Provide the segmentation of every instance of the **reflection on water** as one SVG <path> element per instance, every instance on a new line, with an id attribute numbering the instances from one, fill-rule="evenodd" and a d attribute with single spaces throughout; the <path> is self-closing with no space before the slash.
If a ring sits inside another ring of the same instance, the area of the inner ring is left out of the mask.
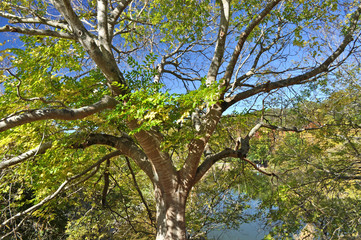
<path id="1" fill-rule="evenodd" d="M 261 240 L 269 233 L 269 229 L 265 228 L 266 219 L 258 219 L 249 223 L 244 223 L 240 225 L 238 229 L 234 230 L 221 229 L 217 229 L 212 231 L 207 235 L 208 239 L 215 240 Z M 245 214 L 255 214 L 257 211 L 257 207 L 259 202 L 255 200 L 251 200 L 249 203 L 251 207 L 249 209 L 245 210 Z"/>

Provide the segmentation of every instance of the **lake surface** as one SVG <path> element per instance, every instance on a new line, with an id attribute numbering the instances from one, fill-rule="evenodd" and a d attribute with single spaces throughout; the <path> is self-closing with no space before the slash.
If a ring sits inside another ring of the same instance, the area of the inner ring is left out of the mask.
<path id="1" fill-rule="evenodd" d="M 207 237 L 212 240 L 261 240 L 269 233 L 269 229 L 265 228 L 266 219 L 258 219 L 254 221 L 249 223 L 244 223 L 240 225 L 238 229 L 234 230 L 230 230 L 216 229 L 210 232 Z M 252 214 L 256 213 L 259 202 L 255 200 L 251 200 L 249 203 L 252 208 L 245 210 L 245 214 Z"/>

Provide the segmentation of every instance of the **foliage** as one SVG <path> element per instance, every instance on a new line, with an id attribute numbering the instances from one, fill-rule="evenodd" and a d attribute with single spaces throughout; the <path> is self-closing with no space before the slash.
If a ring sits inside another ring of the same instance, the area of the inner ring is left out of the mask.
<path id="1" fill-rule="evenodd" d="M 187 237 L 183 211 L 186 207 L 187 231 L 193 237 L 205 237 L 210 230 L 219 226 L 232 229 L 242 223 L 267 215 L 273 228 L 268 237 L 291 238 L 307 223 L 312 224 L 322 238 L 354 237 L 361 231 L 359 226 L 360 190 L 360 91 L 358 58 L 361 7 L 357 1 L 316 0 L 304 1 L 232 1 L 164 0 L 142 1 L 21 1 L 5 0 L 0 2 L 0 17 L 10 21 L 0 28 L 0 32 L 21 34 L 13 44 L 0 52 L 0 186 L 1 228 L 9 238 L 76 239 L 166 239 Z M 258 214 L 247 215 L 250 198 L 262 200 Z"/>
<path id="2" fill-rule="evenodd" d="M 268 214 L 270 218 L 269 225 L 274 227 L 268 237 L 292 238 L 299 233 L 306 223 L 311 224 L 314 228 L 314 236 L 323 239 L 333 239 L 357 237 L 361 229 L 358 221 L 359 217 L 358 211 L 360 207 L 359 162 L 358 150 L 360 146 L 357 140 L 359 136 L 358 118 L 359 114 L 359 94 L 358 87 L 351 83 L 348 88 L 331 93 L 329 97 L 320 103 L 306 101 L 298 103 L 297 107 L 290 109 L 290 113 L 287 113 L 286 118 L 295 120 L 301 117 L 313 121 L 313 124 L 322 123 L 324 128 L 300 133 L 267 131 L 254 143 L 255 146 L 249 156 L 262 157 L 268 159 L 270 164 L 278 173 L 279 181 L 275 184 L 278 189 L 277 194 L 270 197 L 262 198 L 264 202 L 264 208 L 268 209 L 270 204 L 277 208 Z M 264 141 L 272 140 L 271 146 Z M 291 124 L 298 125 L 292 120 Z M 271 134 L 276 136 L 270 138 Z"/>

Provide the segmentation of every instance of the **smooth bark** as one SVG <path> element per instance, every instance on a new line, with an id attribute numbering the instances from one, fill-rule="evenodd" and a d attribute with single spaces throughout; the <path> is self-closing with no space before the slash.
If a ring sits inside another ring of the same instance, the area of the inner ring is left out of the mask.
<path id="1" fill-rule="evenodd" d="M 14 157 L 10 159 L 6 159 L 0 162 L 0 170 L 6 168 L 24 161 L 30 158 L 30 157 L 34 157 L 38 154 L 40 154 L 44 153 L 47 149 L 51 148 L 52 144 L 51 142 L 45 142 L 47 143 L 43 143 L 37 147 L 26 152 L 18 156 Z"/>
<path id="2" fill-rule="evenodd" d="M 81 119 L 106 109 L 116 107 L 117 101 L 112 98 L 108 96 L 104 96 L 100 101 L 92 105 L 87 106 L 76 109 L 55 109 L 47 108 L 45 109 L 31 110 L 24 113 L 12 116 L 6 117 L 0 120 L 0 132 L 10 129 L 14 127 L 40 120 L 54 119 L 65 120 L 72 120 Z"/>

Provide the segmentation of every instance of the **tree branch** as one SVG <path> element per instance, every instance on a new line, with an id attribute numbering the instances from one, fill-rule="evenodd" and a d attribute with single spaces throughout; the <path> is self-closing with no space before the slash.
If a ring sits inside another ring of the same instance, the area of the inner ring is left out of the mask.
<path id="1" fill-rule="evenodd" d="M 106 197 L 108 193 L 109 185 L 110 181 L 109 183 L 109 173 L 110 161 L 109 158 L 106 162 L 106 164 L 103 175 L 104 179 L 104 185 L 102 193 L 102 207 L 105 207 L 106 205 Z"/>
<path id="2" fill-rule="evenodd" d="M 101 46 L 105 47 L 105 49 L 109 52 L 111 52 L 111 46 L 108 31 L 108 20 L 107 16 L 108 12 L 108 5 L 107 7 L 108 1 L 106 0 L 97 0 L 97 11 L 98 31 L 98 39 L 100 43 Z"/>
<path id="3" fill-rule="evenodd" d="M 254 169 L 255 169 L 259 172 L 268 176 L 273 176 L 277 178 L 279 177 L 274 173 L 270 173 L 266 172 L 263 170 L 257 167 L 257 165 L 251 161 L 246 158 L 240 158 L 243 160 L 247 162 L 252 165 Z"/>
<path id="4" fill-rule="evenodd" d="M 114 30 L 114 28 L 118 19 L 121 14 L 125 9 L 132 1 L 133 0 L 121 0 L 120 2 L 119 0 L 117 7 L 111 12 L 110 13 L 108 24 L 108 34 L 111 39 L 114 34 L 113 32 Z"/>
<path id="5" fill-rule="evenodd" d="M 114 108 L 118 102 L 109 96 L 104 96 L 101 100 L 92 105 L 87 106 L 76 109 L 47 109 L 31 110 L 25 113 L 14 116 L 7 117 L 0 120 L 0 132 L 4 131 L 17 126 L 36 121 L 50 119 L 68 120 L 72 120 L 81 119 L 93 114 L 99 112 L 108 108 Z"/>
<path id="6" fill-rule="evenodd" d="M 227 67 L 224 77 L 225 81 L 225 85 L 229 83 L 233 74 L 235 66 L 238 60 L 239 56 L 244 44 L 246 41 L 248 37 L 253 30 L 270 12 L 281 0 L 271 0 L 265 7 L 261 13 L 254 18 L 254 19 L 241 34 L 239 38 L 239 40 L 237 44 Z"/>
<path id="7" fill-rule="evenodd" d="M 268 176 L 274 176 L 278 178 L 278 176 L 274 173 L 269 173 L 257 167 L 257 165 L 244 157 L 239 158 L 240 154 L 240 150 L 235 151 L 229 148 L 226 149 L 218 153 L 211 155 L 209 155 L 199 167 L 198 166 L 197 173 L 195 179 L 195 183 L 199 181 L 210 168 L 217 162 L 225 158 L 231 157 L 234 158 L 238 158 L 245 161 L 250 164 L 251 164 L 253 168 L 259 172 Z"/>
<path id="8" fill-rule="evenodd" d="M 67 108 L 67 107 L 62 101 L 56 100 L 47 100 L 43 97 L 38 97 L 26 98 L 21 95 L 20 87 L 22 83 L 21 79 L 16 75 L 11 72 L 10 69 L 6 69 L 7 72 L 12 76 L 16 78 L 19 82 L 16 86 L 17 90 L 17 94 L 20 99 L 26 101 L 37 101 L 37 100 L 41 101 L 46 104 L 53 103 L 58 103 L 63 107 Z"/>
<path id="9" fill-rule="evenodd" d="M 228 157 L 238 158 L 238 154 L 237 151 L 228 148 L 218 153 L 207 156 L 203 162 L 198 168 L 196 174 L 194 182 L 194 184 L 198 182 L 204 175 L 212 166 L 214 164 L 218 161 Z"/>
<path id="10" fill-rule="evenodd" d="M 257 86 L 249 90 L 239 93 L 234 96 L 225 99 L 223 105 L 223 111 L 239 101 L 250 97 L 262 92 L 268 92 L 275 89 L 281 88 L 298 84 L 302 84 L 306 82 L 314 81 L 319 74 L 327 72 L 329 67 L 344 51 L 347 46 L 353 39 L 353 33 L 357 26 L 358 21 L 361 13 L 361 5 L 359 5 L 356 11 L 352 15 L 350 20 L 350 24 L 346 30 L 345 36 L 342 42 L 338 48 L 321 64 L 317 67 L 312 70 L 300 75 L 290 78 L 281 80 L 274 82 L 268 82 Z"/>
<path id="11" fill-rule="evenodd" d="M 217 41 L 214 54 L 207 76 L 206 84 L 209 85 L 216 81 L 216 76 L 217 78 L 218 71 L 222 63 L 222 61 L 225 49 L 226 40 L 229 24 L 230 11 L 230 7 L 229 0 L 222 0 L 220 1 L 221 5 L 221 15 L 219 31 L 217 38 Z"/>
<path id="12" fill-rule="evenodd" d="M 61 32 L 44 29 L 31 29 L 19 27 L 11 26 L 7 25 L 3 27 L 0 27 L 0 32 L 14 32 L 27 35 L 46 36 L 50 36 L 60 38 L 70 39 L 73 40 L 77 40 L 77 38 L 73 35 L 65 32 Z"/>
<path id="13" fill-rule="evenodd" d="M 87 180 L 95 174 L 99 169 L 100 164 L 105 161 L 120 154 L 119 151 L 115 151 L 105 156 L 95 163 L 89 167 L 81 173 L 74 176 L 66 180 L 59 186 L 57 190 L 50 195 L 46 197 L 41 201 L 37 204 L 23 211 L 18 213 L 5 221 L 0 225 L 0 227 L 4 227 L 5 226 L 10 222 L 20 217 L 29 213 L 31 213 L 38 209 L 56 197 L 62 192 L 67 190 Z M 67 186 L 68 184 L 77 179 L 83 176 L 91 170 L 94 168 L 96 168 L 96 169 L 83 179 L 69 186 Z"/>
<path id="14" fill-rule="evenodd" d="M 42 24 L 47 25 L 51 27 L 62 29 L 68 31 L 70 31 L 69 26 L 66 24 L 59 21 L 53 20 L 38 16 L 36 17 L 22 17 L 12 14 L 0 11 L 0 17 L 6 18 L 9 19 L 9 23 L 21 23 L 38 24 Z M 29 9 L 24 9 L 25 11 L 29 11 Z"/>
<path id="15" fill-rule="evenodd" d="M 117 149 L 121 154 L 126 156 L 130 158 L 135 161 L 138 166 L 147 174 L 150 179 L 154 179 L 153 169 L 151 165 L 147 156 L 137 145 L 132 138 L 124 134 L 123 136 L 119 137 L 114 136 L 106 134 L 90 134 L 87 138 L 85 142 L 81 144 L 73 145 L 74 148 L 85 148 L 90 146 L 99 144 L 100 145 L 105 145 L 113 147 Z"/>
<path id="16" fill-rule="evenodd" d="M 240 66 L 236 72 L 235 80 L 232 85 L 232 91 L 241 84 L 244 84 L 244 80 L 256 74 L 256 69 L 258 65 L 260 59 L 263 54 L 269 50 L 280 41 L 281 38 L 282 22 L 280 22 L 277 31 L 276 36 L 268 46 L 264 47 L 261 41 L 262 36 L 263 38 L 263 34 L 261 34 L 261 35 L 257 41 L 257 43 L 252 49 L 250 53 Z M 247 60 L 250 56 L 255 50 L 255 49 L 258 45 L 260 46 L 260 50 L 259 51 L 256 55 L 250 70 L 246 73 L 240 77 L 237 77 L 237 73 Z M 269 65 L 270 61 L 265 62 L 261 65 L 266 66 L 264 65 Z M 276 53 L 273 53 L 272 56 L 279 52 L 277 50 Z M 280 45 L 283 46 L 282 42 Z M 269 70 L 267 73 L 269 72 L 272 74 Z"/>
<path id="17" fill-rule="evenodd" d="M 140 145 L 144 151 L 149 160 L 152 164 L 154 168 L 154 177 L 150 179 L 152 179 L 154 184 L 161 185 L 161 188 L 165 191 L 172 191 L 175 184 L 178 184 L 176 180 L 177 173 L 168 153 L 164 151 L 162 151 L 161 147 L 162 135 L 158 132 L 154 130 L 144 131 L 146 130 L 140 130 L 134 134 L 135 137 Z M 128 126 L 133 130 L 139 128 L 137 120 L 133 120 L 128 122 Z"/>
<path id="18" fill-rule="evenodd" d="M 326 124 L 322 125 L 318 127 L 307 127 L 303 128 L 291 127 L 282 127 L 269 124 L 263 123 L 261 123 L 261 127 L 262 127 L 274 130 L 281 131 L 290 131 L 299 133 L 300 132 L 312 130 L 317 130 L 321 129 L 326 126 L 328 125 Z"/>
<path id="19" fill-rule="evenodd" d="M 36 154 L 41 154 L 45 152 L 47 149 L 51 148 L 52 144 L 51 142 L 46 142 L 33 149 L 26 152 L 20 155 L 7 160 L 6 159 L 0 162 L 0 170 L 6 168 L 24 161 L 30 158 L 31 157 L 38 155 Z"/>
<path id="20" fill-rule="evenodd" d="M 129 158 L 125 157 L 127 165 L 131 173 L 134 185 L 146 209 L 148 216 L 149 220 L 150 220 L 152 225 L 154 225 L 154 219 L 151 211 L 144 197 L 136 179 L 135 173 L 134 172 L 130 164 Z"/>
<path id="21" fill-rule="evenodd" d="M 113 55 L 111 51 L 111 47 L 107 48 L 101 43 L 97 43 L 96 39 L 89 32 L 85 27 L 72 8 L 70 0 L 51 0 L 52 3 L 65 19 L 72 28 L 74 33 L 78 40 L 88 53 L 92 59 L 96 64 L 105 76 L 108 81 L 108 86 L 112 91 L 113 95 L 120 95 L 126 93 L 125 88 L 120 88 L 119 84 L 126 86 L 126 82 L 123 76 L 118 67 Z"/>

